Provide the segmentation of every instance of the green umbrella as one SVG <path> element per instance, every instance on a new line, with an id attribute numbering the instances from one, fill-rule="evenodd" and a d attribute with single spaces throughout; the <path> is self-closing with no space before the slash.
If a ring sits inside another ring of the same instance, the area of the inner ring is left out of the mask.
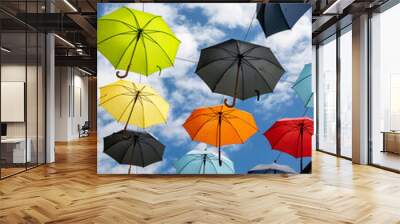
<path id="1" fill-rule="evenodd" d="M 180 42 L 162 18 L 162 17 L 125 7 L 123 7 L 98 19 L 97 29 L 98 49 L 111 63 L 117 70 L 126 70 L 125 75 L 120 76 L 117 71 L 117 75 L 120 79 L 126 77 L 129 71 L 138 73 L 147 76 L 163 69 L 173 66 L 175 58 Z"/>

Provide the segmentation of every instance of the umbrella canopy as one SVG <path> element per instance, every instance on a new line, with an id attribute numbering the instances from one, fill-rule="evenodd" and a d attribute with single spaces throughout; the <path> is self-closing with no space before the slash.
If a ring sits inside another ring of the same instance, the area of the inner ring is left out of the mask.
<path id="1" fill-rule="evenodd" d="M 312 83 L 311 62 L 310 64 L 306 64 L 302 70 L 295 83 L 292 87 L 301 99 L 306 107 L 313 107 L 313 100 Z"/>
<path id="2" fill-rule="evenodd" d="M 272 149 L 280 151 L 288 154 L 296 158 L 301 158 L 300 165 L 300 170 L 302 170 L 302 157 L 310 157 L 312 153 L 311 146 L 312 137 L 314 129 L 313 126 L 313 120 L 307 117 L 301 117 L 299 118 L 288 118 L 279 120 L 274 123 L 271 128 L 264 133 L 265 136 L 269 141 L 271 145 Z"/>
<path id="3" fill-rule="evenodd" d="M 173 66 L 175 58 L 180 42 L 161 17 L 126 7 L 123 7 L 98 19 L 97 28 L 97 48 L 110 62 L 116 69 L 126 71 L 125 75 L 121 76 L 117 75 L 121 78 L 126 77 L 129 71 L 135 72 L 147 76 L 157 71 Z"/>
<path id="4" fill-rule="evenodd" d="M 132 165 L 136 166 L 145 167 L 149 165 L 162 160 L 165 146 L 162 144 L 150 134 L 145 132 L 139 132 L 123 130 L 118 132 L 104 138 L 104 152 L 115 160 L 120 164 L 125 164 L 130 165 L 129 170 L 129 174 Z"/>
<path id="5" fill-rule="evenodd" d="M 247 172 L 250 174 L 293 174 L 297 172 L 290 167 L 286 165 L 276 164 L 278 163 L 273 163 L 271 164 L 266 164 L 268 165 L 262 164 L 258 165 L 254 167 L 250 170 Z"/>
<path id="6" fill-rule="evenodd" d="M 199 76 L 209 87 L 212 91 L 218 93 L 234 97 L 232 105 L 225 104 L 230 107 L 234 106 L 237 98 L 242 100 L 263 94 L 272 92 L 285 71 L 275 56 L 269 48 L 242 41 L 232 39 L 201 50 L 200 58 L 196 70 L 196 72 Z"/>
<path id="7" fill-rule="evenodd" d="M 220 147 L 225 145 L 236 144 L 242 144 L 259 130 L 252 115 L 245 111 L 227 107 L 224 105 L 217 105 L 217 106 L 195 109 L 183 125 L 186 130 L 194 141 L 203 142 L 215 146 L 219 148 L 219 158 L 221 158 L 221 154 Z M 220 159 L 220 165 L 222 165 L 222 161 Z"/>
<path id="8" fill-rule="evenodd" d="M 312 7 L 308 4 L 298 3 L 263 3 L 259 3 L 257 6 L 257 18 L 263 30 L 266 38 L 276 33 L 286 30 L 291 29 L 302 16 L 306 12 Z"/>
<path id="9" fill-rule="evenodd" d="M 220 166 L 218 165 L 219 161 L 218 156 L 211 152 L 206 150 L 202 151 L 198 151 L 190 152 L 178 160 L 174 165 L 178 174 L 235 174 L 234 166 L 233 162 L 226 157 L 225 156 L 221 156 L 222 165 Z"/>
<path id="10" fill-rule="evenodd" d="M 125 124 L 125 131 L 129 123 L 130 124 L 142 128 L 146 128 L 156 124 L 164 123 L 167 121 L 169 109 L 169 105 L 157 92 L 147 85 L 134 83 L 129 81 L 119 80 L 118 81 L 100 88 L 100 105 L 118 121 Z"/>

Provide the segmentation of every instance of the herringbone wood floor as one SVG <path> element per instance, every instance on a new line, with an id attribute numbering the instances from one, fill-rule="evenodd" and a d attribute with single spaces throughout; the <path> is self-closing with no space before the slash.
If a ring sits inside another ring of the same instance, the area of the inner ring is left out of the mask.
<path id="1" fill-rule="evenodd" d="M 57 144 L 57 163 L 37 168 L 16 176 L 0 181 L 0 223 L 165 223 L 175 224 L 180 223 L 370 223 L 377 224 L 400 223 L 400 175 L 366 166 L 352 165 L 349 161 L 340 159 L 318 152 L 314 154 L 313 175 L 299 175 L 287 177 L 270 175 L 262 176 L 206 177 L 146 177 L 123 176 L 100 176 L 96 174 L 96 139 L 92 137 L 68 144 Z"/>

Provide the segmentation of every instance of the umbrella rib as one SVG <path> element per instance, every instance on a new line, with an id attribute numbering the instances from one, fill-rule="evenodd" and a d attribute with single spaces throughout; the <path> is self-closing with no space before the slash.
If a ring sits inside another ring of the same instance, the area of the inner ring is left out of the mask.
<path id="1" fill-rule="evenodd" d="M 308 75 L 304 77 L 299 80 L 295 81 L 297 82 L 291 87 L 293 88 L 297 85 L 302 82 L 306 79 L 312 76 L 310 75 Z"/>
<path id="2" fill-rule="evenodd" d="M 137 27 L 141 28 L 140 27 L 140 26 L 135 14 L 131 11 L 132 10 L 127 7 L 124 7 L 125 9 L 129 11 L 129 13 L 133 16 L 134 20 L 136 23 Z"/>
<path id="3" fill-rule="evenodd" d="M 192 139 L 195 140 L 196 137 L 203 127 L 214 119 L 216 118 L 214 117 L 211 118 L 202 124 L 199 128 L 196 133 L 193 137 Z"/>
<path id="4" fill-rule="evenodd" d="M 224 160 L 222 160 L 222 163 L 226 165 L 233 173 L 234 171 L 230 165 Z M 212 164 L 212 159 L 209 160 L 211 160 L 210 164 L 211 163 L 216 170 L 217 170 L 217 169 L 213 163 Z M 218 161 L 218 159 L 216 156 L 214 160 L 217 161 Z"/>
<path id="5" fill-rule="evenodd" d="M 115 37 L 128 34 L 133 33 L 136 31 L 125 31 L 127 32 L 123 32 L 116 34 L 115 34 L 104 39 L 96 43 L 99 45 L 105 42 L 106 41 L 107 41 Z"/>
<path id="6" fill-rule="evenodd" d="M 257 68 L 256 68 L 250 63 L 245 59 L 242 61 L 251 68 L 256 71 L 256 72 L 262 79 L 266 85 L 267 85 L 271 92 L 273 92 L 273 87 L 272 89 L 268 82 L 264 77 L 258 70 Z"/>
<path id="7" fill-rule="evenodd" d="M 225 51 L 232 56 L 235 57 L 237 56 L 237 52 L 234 52 L 229 50 L 222 47 L 216 46 L 214 46 L 214 47 Z M 211 48 L 213 48 L 212 46 Z"/>
<path id="8" fill-rule="evenodd" d="M 185 124 L 186 123 L 198 118 L 198 117 L 202 116 L 215 117 L 215 115 L 216 114 L 212 113 L 207 114 L 204 113 L 200 114 L 196 114 L 195 116 L 191 117 L 187 120 L 186 120 Z"/>
<path id="9" fill-rule="evenodd" d="M 179 39 L 172 34 L 169 33 L 161 30 L 156 30 L 146 29 L 144 32 L 148 35 L 152 33 L 162 33 L 167 35 L 171 37 L 180 42 L 181 42 Z"/>
<path id="10" fill-rule="evenodd" d="M 311 100 L 313 96 L 313 92 L 312 91 L 309 97 L 306 101 L 305 103 L 306 107 L 307 107 L 307 106 Z"/>
<path id="11" fill-rule="evenodd" d="M 300 143 L 302 141 L 301 137 L 301 133 L 299 131 L 299 135 L 297 139 L 296 146 L 296 152 L 297 154 L 300 150 L 301 151 L 301 148 L 297 147 L 299 146 L 299 141 Z M 300 152 L 300 157 L 302 157 L 301 152 Z M 300 146 L 301 147 L 302 147 L 302 145 Z"/>
<path id="12" fill-rule="evenodd" d="M 114 19 L 110 19 L 105 18 L 97 20 L 100 21 L 104 21 L 117 22 L 123 24 L 129 28 L 130 28 L 135 31 L 137 31 L 137 29 L 133 26 L 125 22 L 118 20 Z"/>
<path id="13" fill-rule="evenodd" d="M 122 87 L 129 91 L 129 92 L 134 93 L 131 88 L 127 87 L 127 86 L 120 84 L 111 84 L 109 85 L 108 85 L 101 87 L 101 89 L 113 87 Z M 136 86 L 132 89 L 136 91 Z"/>
<path id="14" fill-rule="evenodd" d="M 225 57 L 216 59 L 207 63 L 199 68 L 196 69 L 196 72 L 200 71 L 202 69 L 207 66 L 208 66 L 213 63 L 216 62 L 221 61 L 225 61 L 227 59 L 236 59 L 235 57 L 231 56 L 229 57 Z"/>
<path id="15" fill-rule="evenodd" d="M 143 30 L 154 20 L 158 18 L 161 18 L 161 16 L 155 16 L 148 21 L 146 23 L 142 28 Z"/>
<path id="16" fill-rule="evenodd" d="M 258 128 L 253 126 L 252 124 L 238 116 L 234 115 L 230 115 L 233 117 L 240 120 L 248 125 L 257 131 L 258 131 Z"/>
<path id="17" fill-rule="evenodd" d="M 253 60 L 262 60 L 267 62 L 275 66 L 276 68 L 277 66 L 280 70 L 284 70 L 280 64 L 279 66 L 272 61 L 265 58 L 258 57 L 247 55 L 245 58 L 246 61 Z"/>
<path id="18" fill-rule="evenodd" d="M 242 95 L 244 99 L 245 95 L 245 83 L 244 85 L 245 81 L 244 76 L 244 71 L 243 66 L 240 66 L 241 73 L 242 79 Z"/>
<path id="19" fill-rule="evenodd" d="M 142 41 L 143 46 L 145 55 L 146 67 L 146 76 L 148 76 L 148 60 L 147 49 L 145 43 L 144 38 L 140 38 Z"/>
<path id="20" fill-rule="evenodd" d="M 137 34 L 136 34 L 129 43 L 128 45 L 119 59 L 118 62 L 115 67 L 117 68 L 121 62 L 123 57 L 124 57 L 126 53 L 129 48 L 137 38 Z"/>
<path id="21" fill-rule="evenodd" d="M 229 120 L 230 119 L 224 118 L 224 116 L 222 116 L 222 119 L 226 121 L 233 129 L 236 133 L 243 145 L 244 142 L 239 133 L 237 130 Z"/>
<path id="22" fill-rule="evenodd" d="M 142 165 L 142 167 L 145 167 L 145 163 L 143 153 L 143 149 L 140 143 L 137 143 L 138 147 L 139 145 L 140 150 L 139 150 L 141 155 Z"/>
<path id="23" fill-rule="evenodd" d="M 165 55 L 169 61 L 171 65 L 172 67 L 173 65 L 172 59 L 169 56 L 164 49 L 165 48 L 162 48 L 160 44 L 155 41 L 151 36 L 145 33 L 144 33 L 143 37 L 145 37 L 146 39 L 146 37 L 160 48 Z"/>
<path id="24" fill-rule="evenodd" d="M 277 144 L 279 141 L 282 141 L 280 140 L 284 138 L 282 137 L 284 137 L 289 133 L 296 131 L 297 130 L 290 130 L 286 132 L 282 135 L 275 141 L 274 141 L 273 145 Z M 272 147 L 272 144 L 271 145 Z"/>
<path id="25" fill-rule="evenodd" d="M 290 31 L 291 27 L 288 22 L 286 16 L 281 7 L 281 5 L 279 5 L 279 8 L 283 17 L 284 17 L 284 21 L 289 29 Z"/>
<path id="26" fill-rule="evenodd" d="M 117 97 L 124 96 L 134 96 L 126 93 L 122 93 L 122 94 L 115 95 L 111 97 L 108 99 L 103 100 L 102 98 L 108 97 L 106 96 L 101 96 L 100 99 L 101 103 L 100 101 L 100 105 L 102 105 L 113 99 Z"/>
<path id="27" fill-rule="evenodd" d="M 237 48 L 237 52 L 240 54 L 241 54 L 239 45 L 239 41 L 235 41 L 235 44 Z"/>
<path id="28" fill-rule="evenodd" d="M 232 66 L 236 63 L 238 59 L 235 59 L 223 72 L 218 79 L 215 84 L 213 88 L 212 87 L 212 91 L 216 91 L 215 90 L 222 79 L 225 75 L 227 71 L 231 68 L 232 68 Z"/>
<path id="29" fill-rule="evenodd" d="M 115 98 L 122 96 L 120 95 L 116 95 L 111 97 L 110 98 L 105 100 L 106 101 L 100 102 L 100 106 L 101 106 L 107 103 Z"/>
<path id="30" fill-rule="evenodd" d="M 179 173 L 183 171 L 189 164 L 198 159 L 199 158 L 195 158 L 189 161 L 178 171 Z"/>
<path id="31" fill-rule="evenodd" d="M 200 166 L 199 169 L 198 173 L 201 174 L 202 167 L 204 164 L 204 169 L 202 170 L 205 170 L 205 165 L 203 161 L 202 161 Z M 205 174 L 205 172 L 202 173 Z M 204 156 L 204 155 L 203 154 L 203 156 Z M 204 159 L 204 158 L 203 157 L 203 159 Z"/>
<path id="32" fill-rule="evenodd" d="M 313 133 L 308 130 L 311 128 L 304 128 L 304 129 L 309 135 L 313 135 Z"/>
<path id="33" fill-rule="evenodd" d="M 125 108 L 121 114 L 120 115 L 118 119 L 118 122 L 120 122 L 122 118 L 122 117 L 130 106 L 134 101 L 134 97 Z"/>
<path id="34" fill-rule="evenodd" d="M 160 110 L 156 105 L 157 104 L 153 104 L 155 103 L 149 99 L 145 96 L 144 98 L 143 96 L 143 98 L 153 105 L 158 111 L 162 118 L 163 118 L 165 124 L 167 121 L 167 119 L 165 118 Z"/>
<path id="35" fill-rule="evenodd" d="M 151 144 L 145 141 L 143 141 L 142 144 L 146 144 L 147 145 L 151 148 L 154 150 L 152 151 L 156 151 L 155 152 L 159 157 L 162 161 L 163 158 L 162 155 L 160 155 L 156 148 Z"/>
<path id="36" fill-rule="evenodd" d="M 248 54 L 252 51 L 258 48 L 265 48 L 261 46 L 254 46 L 254 47 L 247 49 L 245 52 L 241 53 L 245 56 L 249 56 L 246 54 Z"/>
<path id="37" fill-rule="evenodd" d="M 142 127 L 145 127 L 145 120 L 144 115 L 145 113 L 143 101 L 142 97 L 140 97 L 138 98 L 140 103 L 142 106 Z"/>
<path id="38" fill-rule="evenodd" d="M 214 167 L 216 174 L 219 174 L 217 167 L 215 166 L 211 158 L 210 157 L 210 162 L 209 163 Z M 215 160 L 218 162 L 220 161 L 216 158 Z M 224 163 L 223 159 L 222 162 L 223 163 Z"/>

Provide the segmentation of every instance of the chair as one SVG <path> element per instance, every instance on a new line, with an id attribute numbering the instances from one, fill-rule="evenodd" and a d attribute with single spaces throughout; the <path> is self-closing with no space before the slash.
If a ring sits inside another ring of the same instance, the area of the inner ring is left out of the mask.
<path id="1" fill-rule="evenodd" d="M 78 126 L 79 138 L 84 137 L 85 137 L 89 136 L 89 132 L 90 126 L 89 121 L 85 121 L 85 122 L 81 128 L 79 124 Z"/>

